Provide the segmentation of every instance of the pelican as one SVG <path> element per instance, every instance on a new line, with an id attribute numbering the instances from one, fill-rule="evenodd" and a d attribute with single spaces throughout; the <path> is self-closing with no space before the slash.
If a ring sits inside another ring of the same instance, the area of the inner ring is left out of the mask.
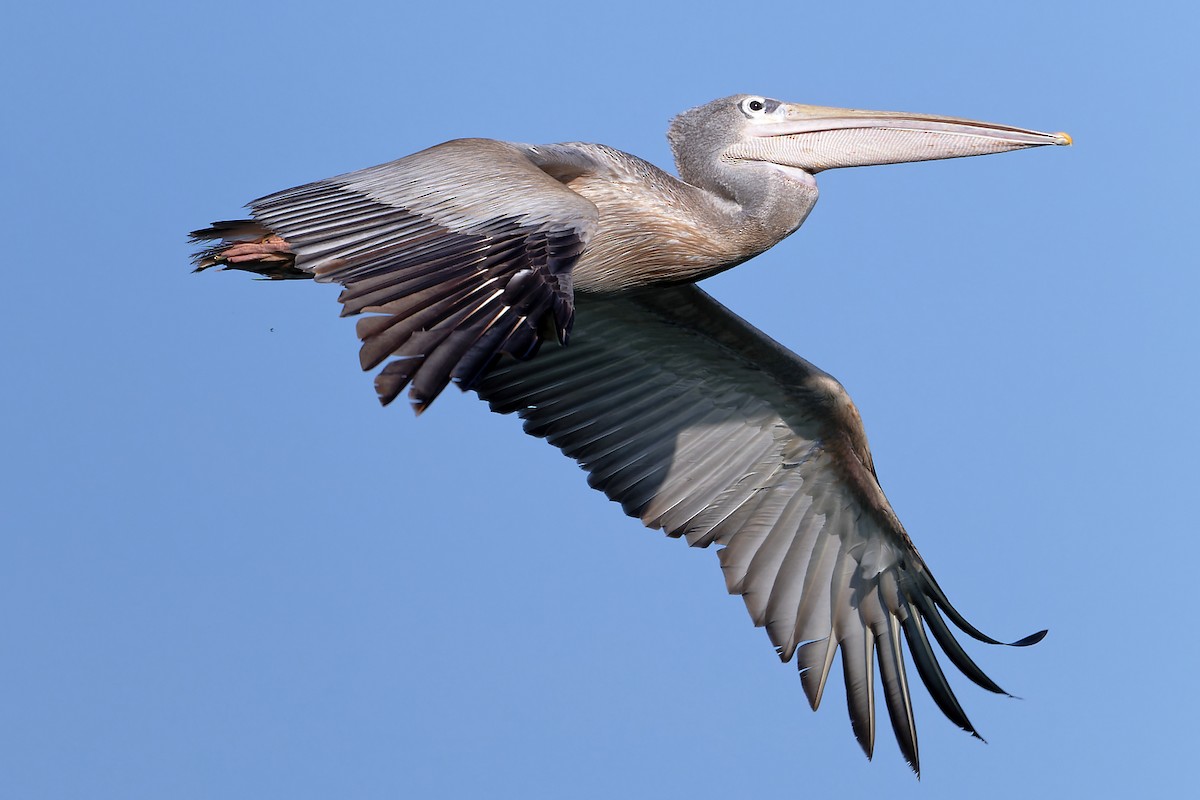
<path id="1" fill-rule="evenodd" d="M 782 662 L 795 661 L 808 702 L 816 710 L 839 650 L 852 731 L 869 759 L 874 754 L 876 665 L 892 729 L 906 763 L 919 775 L 918 743 L 903 649 L 944 716 L 979 739 L 932 650 L 930 634 L 956 669 L 985 690 L 1006 694 L 966 653 L 946 621 L 977 640 L 1001 645 L 966 621 L 942 591 L 880 488 L 859 412 L 839 382 L 742 320 L 694 284 L 767 250 L 801 227 L 818 198 L 816 174 L 827 169 L 973 156 L 1071 142 L 1070 136 L 950 117 L 793 104 L 757 95 L 735 95 L 693 108 L 671 121 L 668 136 L 680 177 L 606 145 L 580 143 L 533 145 L 481 139 L 453 140 L 392 162 L 271 194 L 249 204 L 251 219 L 220 222 L 193 233 L 196 271 L 214 267 L 248 271 L 270 279 L 304 278 L 341 284 L 342 315 L 358 315 L 361 368 L 379 370 L 374 387 L 385 406 L 404 392 L 418 414 L 450 383 L 478 393 L 494 411 L 521 416 L 525 431 L 558 447 L 589 472 L 589 483 L 646 525 L 701 548 L 715 544 L 728 591 L 742 596 L 755 626 L 764 627 Z M 1008 644 L 1022 647 L 1042 640 L 1043 631 Z"/>

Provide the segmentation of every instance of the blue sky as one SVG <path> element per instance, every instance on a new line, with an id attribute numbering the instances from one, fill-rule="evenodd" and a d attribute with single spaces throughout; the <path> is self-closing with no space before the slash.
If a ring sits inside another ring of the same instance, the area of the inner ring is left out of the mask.
<path id="1" fill-rule="evenodd" d="M 0 396 L 0 794 L 24 798 L 776 796 L 799 791 L 901 797 L 1164 794 L 1194 783 L 1184 766 L 1197 745 L 1193 571 L 1198 329 L 1195 230 L 1195 11 L 1178 2 L 1107 11 L 1093 4 L 710 4 L 495 4 L 198 4 L 26 4 L 8 11 L 1 41 L 6 272 L 0 318 L 7 389 Z M 986 631 L 1011 639 L 1047 626 L 1051 636 L 1031 650 L 970 649 L 1015 701 L 954 683 L 986 746 L 955 729 L 917 692 L 923 780 L 914 780 L 882 727 L 874 764 L 860 756 L 837 687 L 816 715 L 738 600 L 725 595 L 715 556 L 646 530 L 588 487 L 573 464 L 470 396 L 444 396 L 418 421 L 402 405 L 382 410 L 357 363 L 353 323 L 338 318 L 335 287 L 189 272 L 185 233 L 274 190 L 381 162 L 453 137 L 601 141 L 668 167 L 665 124 L 679 110 L 741 90 L 811 103 L 959 115 L 1073 134 L 1077 145 L 979 159 L 826 172 L 820 201 L 803 230 L 767 254 L 705 284 L 717 298 L 844 383 L 859 405 L 890 500 L 955 604 Z"/>

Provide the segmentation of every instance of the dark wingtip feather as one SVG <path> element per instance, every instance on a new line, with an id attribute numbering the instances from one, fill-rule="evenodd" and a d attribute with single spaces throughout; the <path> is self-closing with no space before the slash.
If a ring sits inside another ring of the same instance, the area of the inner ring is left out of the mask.
<path id="1" fill-rule="evenodd" d="M 1007 644 L 1008 646 L 1017 647 L 1027 647 L 1038 643 L 1044 639 L 1048 633 L 1048 629 L 1045 629 L 1021 639 Z"/>
<path id="2" fill-rule="evenodd" d="M 955 637 L 949 627 L 939 614 L 933 600 L 921 593 L 914 593 L 910 598 L 916 605 L 942 649 L 956 667 L 975 684 L 986 690 L 999 694 L 1008 694 L 985 673 L 969 656 Z"/>
<path id="3" fill-rule="evenodd" d="M 389 363 L 375 378 L 374 384 L 380 403 L 385 407 L 397 398 L 400 393 L 408 383 L 412 369 L 412 364 L 406 363 L 413 359 L 398 359 Z"/>
<path id="4" fill-rule="evenodd" d="M 908 612 L 902 622 L 902 630 L 909 647 L 909 652 L 921 679 L 938 707 L 947 718 L 961 729 L 978 738 L 982 739 L 964 711 L 948 682 L 937 660 L 916 609 L 910 606 Z"/>
<path id="5" fill-rule="evenodd" d="M 412 361 L 401 367 L 389 362 L 375 383 L 382 403 L 389 404 L 411 382 L 409 398 L 418 414 L 453 381 L 464 391 L 475 388 L 490 368 L 506 354 L 523 361 L 537 353 L 542 337 L 567 335 L 573 316 L 568 277 L 561 280 L 541 268 L 546 257 L 544 234 L 519 227 L 501 226 L 482 259 L 469 263 L 485 270 L 488 280 L 480 284 L 479 271 L 445 267 L 446 253 L 428 264 L 409 256 L 376 262 L 348 260 L 336 269 L 321 271 L 321 279 L 340 282 L 345 288 L 340 298 L 347 313 L 366 311 L 382 315 L 359 320 L 357 331 L 362 343 L 359 354 L 361 368 L 373 369 L 392 355 Z M 436 239 L 450 256 L 475 258 L 480 252 L 482 236 L 442 233 Z M 503 293 L 492 297 L 482 291 L 494 281 L 502 281 Z M 533 247 L 527 264 L 521 260 L 528 247 Z"/>
<path id="6" fill-rule="evenodd" d="M 1023 647 L 1035 644 L 1046 636 L 1048 630 L 1041 631 L 1014 642 L 1006 642 L 999 640 L 985 634 L 966 620 L 964 616 L 950 603 L 946 595 L 930 573 L 924 572 L 922 577 L 925 590 L 937 605 L 958 628 L 976 640 L 995 645 L 999 645 Z"/>

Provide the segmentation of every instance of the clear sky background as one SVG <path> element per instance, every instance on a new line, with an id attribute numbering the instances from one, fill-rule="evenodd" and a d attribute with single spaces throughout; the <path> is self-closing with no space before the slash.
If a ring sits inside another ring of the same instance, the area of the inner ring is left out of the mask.
<path id="1" fill-rule="evenodd" d="M 1192 4 L 996 3 L 433 3 L 42 3 L 10 7 L 0 34 L 3 283 L 0 287 L 0 795 L 8 798 L 759 797 L 799 795 L 862 797 L 1162 796 L 1193 785 L 1197 737 L 1196 474 L 1200 284 L 1195 253 L 1197 20 Z M 357 362 L 353 322 L 338 319 L 337 287 L 256 282 L 241 274 L 190 274 L 185 233 L 274 190 L 389 160 L 453 137 L 603 142 L 669 167 L 666 122 L 685 108 L 742 90 L 800 102 L 957 115 L 1074 134 L 1077 145 L 974 159 L 823 173 L 821 202 L 801 231 L 765 255 L 705 284 L 715 297 L 845 383 L 863 413 L 885 491 L 957 607 L 986 631 L 1010 639 L 1047 626 L 1051 635 L 1034 649 L 969 648 L 1016 701 L 954 682 L 986 746 L 944 720 L 923 690 L 915 690 L 924 778 L 913 779 L 882 720 L 875 762 L 867 763 L 850 733 L 839 675 L 817 715 L 738 599 L 726 596 L 715 556 L 646 530 L 588 487 L 575 465 L 469 395 L 448 392 L 419 421 L 401 404 L 382 410 Z"/>

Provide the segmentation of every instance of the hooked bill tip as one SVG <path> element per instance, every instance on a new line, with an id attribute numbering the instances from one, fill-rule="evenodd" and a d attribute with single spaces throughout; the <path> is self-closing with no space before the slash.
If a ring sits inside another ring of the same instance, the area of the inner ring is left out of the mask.
<path id="1" fill-rule="evenodd" d="M 1059 140 L 1056 144 L 1068 146 L 1073 145 L 1073 139 L 1067 132 L 1057 132 L 1053 135 Z"/>

